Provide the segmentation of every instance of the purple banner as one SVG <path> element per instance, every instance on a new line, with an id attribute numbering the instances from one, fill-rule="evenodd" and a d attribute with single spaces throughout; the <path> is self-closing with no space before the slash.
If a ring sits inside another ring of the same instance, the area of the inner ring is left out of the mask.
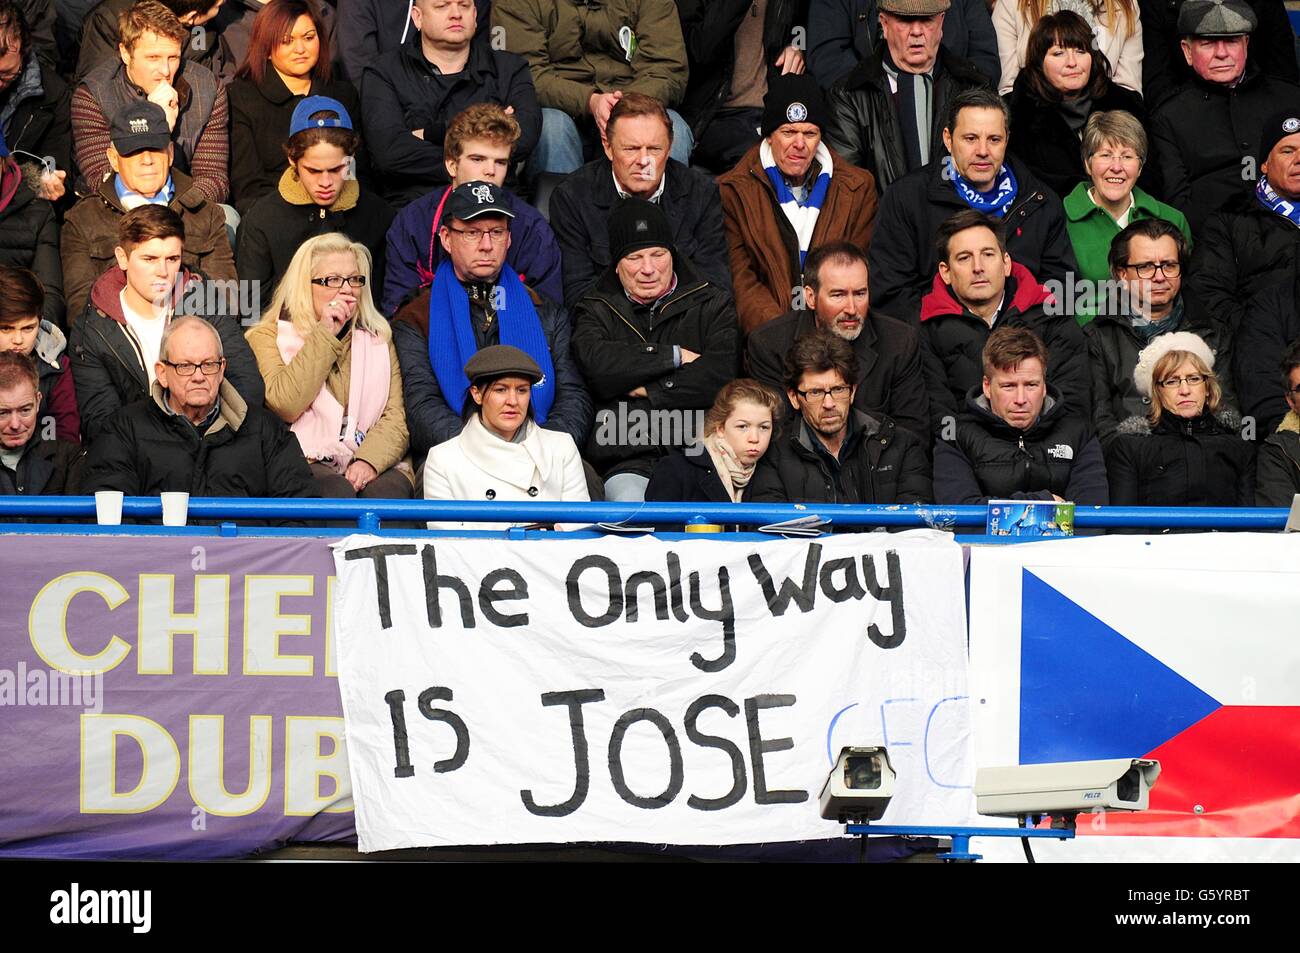
<path id="1" fill-rule="evenodd" d="M 5 580 L 6 610 L 0 618 L 0 857 L 196 859 L 241 856 L 287 842 L 351 840 L 355 837 L 329 610 L 334 566 L 327 541 L 262 539 L 0 536 L 0 572 Z"/>

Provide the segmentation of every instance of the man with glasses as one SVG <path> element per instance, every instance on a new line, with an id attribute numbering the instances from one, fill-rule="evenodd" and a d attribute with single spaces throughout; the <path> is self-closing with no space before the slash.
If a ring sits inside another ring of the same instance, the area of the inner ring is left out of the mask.
<path id="1" fill-rule="evenodd" d="M 754 502 L 785 502 L 899 504 L 931 502 L 933 498 L 930 465 L 921 441 L 884 414 L 869 415 L 852 407 L 859 362 L 850 343 L 822 328 L 798 338 L 787 358 L 786 394 L 799 416 L 770 447 L 752 477 L 747 500 Z"/>
<path id="2" fill-rule="evenodd" d="M 1104 445 L 1108 446 L 1121 422 L 1135 416 L 1146 417 L 1151 402 L 1138 391 L 1134 377 L 1139 353 L 1155 336 L 1175 331 L 1192 331 L 1217 351 L 1220 382 L 1230 403 L 1232 391 L 1226 351 L 1228 338 L 1225 328 L 1211 316 L 1200 297 L 1184 287 L 1183 267 L 1189 254 L 1185 235 L 1175 224 L 1156 217 L 1132 222 L 1112 240 L 1108 263 L 1119 294 L 1105 296 L 1099 314 L 1085 328 L 1092 375 L 1092 421 Z"/>
<path id="3" fill-rule="evenodd" d="M 506 261 L 511 242 L 512 202 L 507 192 L 496 184 L 480 180 L 462 183 L 449 194 L 440 222 L 439 239 L 445 254 L 430 283 L 397 311 L 393 318 L 394 341 L 402 371 L 406 415 L 415 460 L 422 463 L 430 448 L 461 433 L 469 383 L 462 370 L 471 356 L 484 347 L 499 344 L 514 345 L 529 354 L 543 371 L 543 379 L 533 386 L 532 406 L 540 426 L 569 433 L 579 445 L 585 442 L 593 408 L 570 353 L 570 319 L 564 308 L 527 288 Z"/>
<path id="4" fill-rule="evenodd" d="M 298 442 L 280 420 L 257 404 L 248 404 L 226 379 L 222 337 L 212 325 L 200 318 L 185 315 L 172 321 L 164 332 L 149 394 L 115 414 L 89 452 L 83 481 L 85 493 L 114 489 L 130 496 L 179 491 L 206 497 L 316 497 L 315 484 Z"/>
<path id="5" fill-rule="evenodd" d="M 122 407 L 148 394 L 155 379 L 160 344 L 177 304 L 186 298 L 186 290 L 200 278 L 182 265 L 185 231 L 181 216 L 165 205 L 144 204 L 126 213 L 118 224 L 114 263 L 92 285 L 87 303 L 71 334 L 71 361 L 84 440 L 92 443 Z M 227 315 L 209 316 L 224 345 L 229 382 L 250 406 L 262 406 L 265 386 L 254 358 L 234 317 Z"/>

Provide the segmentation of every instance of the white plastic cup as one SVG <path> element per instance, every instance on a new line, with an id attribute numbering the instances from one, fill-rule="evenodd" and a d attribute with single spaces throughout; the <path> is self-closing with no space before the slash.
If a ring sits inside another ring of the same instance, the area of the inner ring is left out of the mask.
<path id="1" fill-rule="evenodd" d="M 162 521 L 164 526 L 171 526 L 175 527 L 187 525 L 187 516 L 189 493 L 185 492 L 174 491 L 161 493 L 162 507 Z"/>
<path id="2" fill-rule="evenodd" d="M 96 517 L 98 525 L 113 526 L 121 525 L 121 521 L 124 493 L 120 491 L 105 490 L 94 493 L 96 508 Z"/>

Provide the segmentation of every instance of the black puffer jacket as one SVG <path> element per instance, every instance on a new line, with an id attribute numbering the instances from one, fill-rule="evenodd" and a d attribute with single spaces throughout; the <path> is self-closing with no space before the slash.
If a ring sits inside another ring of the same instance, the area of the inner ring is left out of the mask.
<path id="1" fill-rule="evenodd" d="M 697 444 L 689 449 L 699 452 L 689 453 L 684 450 L 675 451 L 662 457 L 655 463 L 645 495 L 646 502 L 693 502 L 728 503 L 732 501 L 714 464 L 712 458 L 702 445 Z"/>
<path id="2" fill-rule="evenodd" d="M 1300 251 L 1300 229 L 1288 220 L 1261 205 L 1252 192 L 1232 198 L 1222 211 L 1210 217 L 1201 230 L 1196 232 L 1196 242 L 1185 282 L 1212 314 L 1234 334 L 1241 328 L 1251 310 L 1250 300 L 1273 286 L 1288 285 L 1296 273 L 1296 256 Z"/>
<path id="3" fill-rule="evenodd" d="M 735 62 L 735 37 L 740 25 L 753 8 L 753 0 L 678 0 L 677 7 L 689 63 L 689 81 L 680 112 L 690 125 L 697 140 L 732 91 L 731 86 Z M 770 77 L 774 71 L 773 65 L 783 48 L 794 43 L 792 29 L 803 22 L 807 0 L 768 0 L 764 19 L 763 38 L 764 57 Z"/>
<path id="4" fill-rule="evenodd" d="M 1168 506 L 1255 506 L 1254 443 L 1240 437 L 1235 419 L 1226 415 L 1220 420 L 1207 413 L 1189 421 L 1166 411 L 1153 428 L 1145 418 L 1131 418 L 1120 425 L 1120 432 L 1107 449 L 1106 467 L 1110 478 L 1111 505 Z"/>
<path id="5" fill-rule="evenodd" d="M 655 309 L 630 302 L 613 267 L 608 268 L 596 286 L 578 302 L 573 321 L 572 353 L 595 401 L 595 421 L 583 455 L 605 478 L 626 471 L 649 476 L 658 458 L 702 436 L 702 418 L 723 386 L 735 377 L 738 368 L 737 317 L 729 295 L 698 276 L 688 260 L 675 258 L 678 285 Z M 674 344 L 700 354 L 699 359 L 674 366 Z M 681 424 L 655 436 L 651 421 L 679 418 Z M 638 440 L 632 429 L 640 419 L 650 436 Z M 630 391 L 644 386 L 648 397 L 628 397 Z"/>
<path id="6" fill-rule="evenodd" d="M 565 305 L 572 309 L 611 263 L 608 235 L 609 214 L 621 200 L 616 192 L 611 163 L 603 158 L 586 164 L 560 182 L 549 200 L 549 222 L 562 251 Z M 718 186 L 713 177 L 669 159 L 665 171 L 667 180 L 658 203 L 667 218 L 677 253 L 691 262 L 696 272 L 716 288 L 731 292 L 731 274 L 727 241 Z"/>
<path id="7" fill-rule="evenodd" d="M 25 56 L 24 71 L 0 97 L 0 110 L 12 106 L 13 112 L 6 124 L 6 142 L 12 154 L 20 150 L 43 158 L 52 156 L 56 169 L 66 171 L 65 188 L 70 201 L 73 184 L 70 113 L 71 91 L 66 82 L 49 66 L 34 56 Z M 20 164 L 34 161 L 29 156 L 15 155 Z"/>
<path id="8" fill-rule="evenodd" d="M 993 328 L 958 302 L 947 285 L 936 274 L 930 294 L 924 300 L 921 311 L 922 363 L 930 399 L 930 416 L 933 432 L 938 435 L 947 418 L 955 418 L 964 406 L 965 396 L 983 380 L 982 351 Z M 1091 407 L 1091 377 L 1086 341 L 1073 316 L 1063 313 L 1047 314 L 1044 307 L 1053 299 L 1028 270 L 1014 262 L 1011 276 L 1006 279 L 1004 306 L 995 327 L 1027 327 L 1042 339 L 1048 351 L 1047 380 L 1057 391 L 1071 413 L 1086 415 Z"/>
<path id="9" fill-rule="evenodd" d="M 1070 128 L 1058 103 L 1048 102 L 1034 95 L 1030 87 L 1028 70 L 1020 70 L 1013 89 L 1007 99 L 1012 114 L 1008 148 L 1063 200 L 1080 182 L 1088 179 L 1081 152 L 1081 137 Z M 1110 81 L 1104 94 L 1091 102 L 1088 116 L 1101 111 L 1124 110 L 1133 115 L 1145 126 L 1147 119 L 1141 95 Z M 1160 192 L 1156 163 L 1146 163 L 1139 184 L 1146 192 L 1158 197 Z"/>
<path id="10" fill-rule="evenodd" d="M 46 291 L 42 318 L 64 328 L 65 304 L 63 290 L 59 227 L 54 208 L 49 201 L 38 198 L 22 177 L 11 159 L 0 160 L 5 172 L 0 177 L 0 263 L 28 269 L 35 273 Z"/>
<path id="11" fill-rule="evenodd" d="M 1109 495 L 1101 447 L 1084 415 L 1068 412 L 1055 389 L 1049 386 L 1045 406 L 1037 421 L 1022 431 L 993 414 L 979 387 L 969 393 L 951 441 L 940 439 L 935 443 L 935 502 L 942 504 L 982 504 L 991 499 L 1052 500 L 1055 496 L 1082 505 L 1106 505 Z"/>
<path id="12" fill-rule="evenodd" d="M 1258 434 L 1267 434 L 1276 427 L 1289 410 L 1284 396 L 1279 365 L 1290 344 L 1300 339 L 1300 271 L 1290 281 L 1272 286 L 1250 302 L 1248 315 L 1241 325 L 1233 343 L 1233 372 L 1242 414 L 1254 418 Z"/>
<path id="13" fill-rule="evenodd" d="M 1121 422 L 1132 417 L 1145 417 L 1150 409 L 1151 399 L 1138 393 L 1133 375 L 1140 352 L 1145 344 L 1134 331 L 1129 316 L 1100 314 L 1084 328 L 1092 376 L 1092 422 L 1103 444 L 1109 444 Z M 1216 354 L 1214 371 L 1219 380 L 1225 405 L 1237 407 L 1227 332 L 1214 320 L 1191 293 L 1183 293 L 1184 317 L 1179 326 L 1173 330 L 1191 332 L 1201 337 Z"/>
<path id="14" fill-rule="evenodd" d="M 31 496 L 74 495 L 79 492 L 76 476 L 80 466 L 82 449 L 80 445 L 62 440 L 41 440 L 38 433 L 27 445 L 14 470 L 0 463 L 0 496 L 13 495 Z"/>
<path id="15" fill-rule="evenodd" d="M 898 180 L 882 197 L 869 253 L 871 305 L 902 320 L 915 320 L 920 313 L 922 297 L 930 291 L 938 269 L 933 239 L 940 224 L 954 214 L 970 208 L 959 196 L 952 182 L 944 178 L 944 163 L 941 159 Z M 1041 282 L 1062 281 L 1078 268 L 1067 230 L 1061 200 L 1018 160 L 1010 156 L 1006 160 L 1018 182 L 1018 192 L 1003 220 L 1006 229 L 1008 250 L 1013 260 L 1027 269 Z"/>
<path id="16" fill-rule="evenodd" d="M 149 397 L 136 401 L 117 414 L 89 452 L 82 481 L 86 494 L 102 490 L 118 490 L 129 496 L 156 496 L 165 491 L 182 491 L 197 497 L 314 497 L 319 495 L 298 440 L 278 418 L 260 407 L 247 407 L 232 386 L 222 381 L 220 410 L 215 420 L 200 432 L 189 420 L 166 410 L 161 386 L 155 383 Z"/>
<path id="17" fill-rule="evenodd" d="M 802 420 L 793 422 L 779 438 L 773 440 L 766 455 L 760 460 L 750 484 L 746 500 L 750 502 L 901 504 L 933 502 L 930 462 L 921 441 L 886 417 L 872 417 L 853 409 L 850 424 L 852 428 L 836 464 Z"/>
<path id="18" fill-rule="evenodd" d="M 883 63 L 886 47 L 882 42 L 870 56 L 832 86 L 827 95 L 833 121 L 826 132 L 827 144 L 847 162 L 872 172 L 882 192 L 909 172 L 895 101 Z M 947 154 L 942 137 L 949 104 L 961 92 L 974 88 L 991 88 L 991 83 L 976 66 L 941 46 L 934 85 L 929 157 L 933 163 Z"/>
<path id="19" fill-rule="evenodd" d="M 1246 159 L 1254 159 L 1256 169 L 1267 157 L 1259 155 L 1260 133 L 1266 119 L 1277 110 L 1292 107 L 1300 111 L 1300 86 L 1262 75 L 1252 62 L 1248 62 L 1244 77 L 1232 88 L 1196 77 L 1155 111 L 1149 126 L 1152 154 L 1160 169 L 1165 201 L 1184 212 L 1195 235 L 1199 236 L 1208 218 L 1235 196 L 1250 193 L 1255 183 L 1243 173 L 1247 172 Z"/>
<path id="20" fill-rule="evenodd" d="M 1277 430 L 1268 436 L 1260 446 L 1256 463 L 1256 496 L 1255 505 L 1271 507 L 1290 507 L 1294 496 L 1300 493 L 1300 420 L 1295 413 L 1289 413 Z"/>

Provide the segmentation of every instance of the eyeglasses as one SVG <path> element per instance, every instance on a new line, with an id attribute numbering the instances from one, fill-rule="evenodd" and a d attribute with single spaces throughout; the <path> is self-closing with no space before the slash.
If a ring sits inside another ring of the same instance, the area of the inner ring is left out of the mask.
<path id="1" fill-rule="evenodd" d="M 484 235 L 489 236 L 493 244 L 499 244 L 505 240 L 509 233 L 509 228 L 500 226 L 485 230 L 477 229 L 459 229 L 447 225 L 449 231 L 456 233 L 466 245 L 477 246 Z"/>
<path id="2" fill-rule="evenodd" d="M 1093 153 L 1092 158 L 1097 159 L 1104 163 L 1110 164 L 1114 159 L 1126 164 L 1140 161 L 1140 157 L 1132 152 L 1115 153 L 1108 151 Z"/>
<path id="3" fill-rule="evenodd" d="M 160 362 L 173 369 L 179 376 L 187 378 L 193 376 L 195 372 L 200 370 L 204 376 L 212 376 L 218 373 L 226 363 L 224 357 L 219 359 L 207 360 L 200 363 L 184 362 L 173 362 L 164 360 Z"/>
<path id="4" fill-rule="evenodd" d="M 1183 377 L 1173 377 L 1160 381 L 1158 385 L 1167 390 L 1173 390 L 1178 388 L 1184 383 L 1191 387 L 1195 387 L 1203 384 L 1208 380 L 1205 376 L 1197 374 L 1194 374 Z"/>
<path id="5" fill-rule="evenodd" d="M 836 401 L 843 400 L 850 394 L 852 387 L 848 385 L 838 385 L 829 389 L 817 388 L 806 390 L 795 390 L 798 395 L 811 402 L 822 402 L 828 394 Z"/>
<path id="6" fill-rule="evenodd" d="M 362 275 L 343 276 L 337 275 L 330 275 L 325 277 L 309 279 L 312 284 L 333 289 L 341 289 L 346 284 L 354 288 L 364 288 L 367 282 L 366 276 Z"/>
<path id="7" fill-rule="evenodd" d="M 1166 278 L 1173 278 L 1179 276 L 1181 269 L 1181 264 L 1177 261 L 1170 261 L 1166 262 L 1149 262 L 1129 263 L 1125 266 L 1132 269 L 1141 278 L 1152 278 L 1158 269 Z"/>

